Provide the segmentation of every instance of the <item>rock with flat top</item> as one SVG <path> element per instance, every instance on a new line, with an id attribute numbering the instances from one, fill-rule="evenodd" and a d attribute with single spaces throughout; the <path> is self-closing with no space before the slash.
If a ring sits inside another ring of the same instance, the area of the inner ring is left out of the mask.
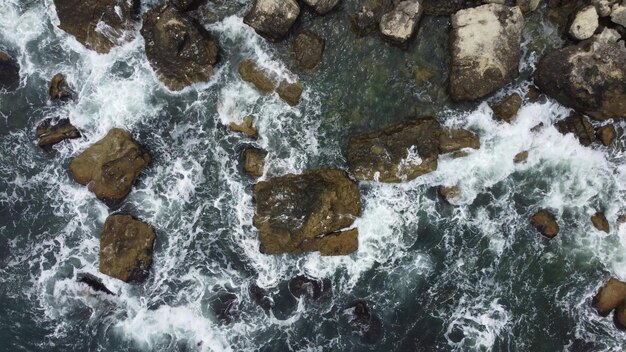
<path id="1" fill-rule="evenodd" d="M 535 214 L 531 218 L 531 224 L 543 235 L 549 238 L 553 238 L 557 235 L 559 231 L 559 227 L 554 216 L 549 211 L 545 210 L 541 210 Z"/>
<path id="2" fill-rule="evenodd" d="M 259 34 L 273 41 L 277 41 L 283 38 L 288 32 L 300 14 L 300 8 L 296 0 L 255 0 L 251 10 L 244 18 L 244 23 L 250 26 Z"/>
<path id="3" fill-rule="evenodd" d="M 237 123 L 233 122 L 229 124 L 229 129 L 234 132 L 241 133 L 247 136 L 252 139 L 258 139 L 258 130 L 254 126 L 254 115 L 249 115 L 244 118 L 243 123 Z"/>
<path id="4" fill-rule="evenodd" d="M 254 61 L 250 60 L 244 60 L 239 64 L 238 68 L 241 78 L 245 81 L 254 85 L 258 89 L 263 92 L 267 93 L 272 91 L 276 88 L 276 84 L 273 79 L 270 78 L 268 73 L 259 67 Z"/>
<path id="5" fill-rule="evenodd" d="M 380 31 L 384 38 L 393 43 L 400 44 L 406 43 L 415 33 L 423 12 L 423 7 L 419 1 L 416 0 L 400 1 L 392 11 L 385 14 L 381 17 L 379 27 Z"/>
<path id="6" fill-rule="evenodd" d="M 571 26 L 569 32 L 572 37 L 578 40 L 582 40 L 590 38 L 596 30 L 599 24 L 599 17 L 595 7 L 591 5 L 582 9 L 577 13 Z"/>
<path id="7" fill-rule="evenodd" d="M 522 104 L 522 99 L 520 95 L 516 93 L 513 93 L 503 99 L 499 102 L 491 106 L 494 113 L 494 117 L 496 117 L 496 119 L 510 123 L 514 120 Z"/>
<path id="8" fill-rule="evenodd" d="M 317 14 L 322 15 L 326 14 L 332 10 L 336 7 L 340 0 L 303 0 L 303 2 L 309 6 L 314 9 L 314 10 Z"/>
<path id="9" fill-rule="evenodd" d="M 304 89 L 304 85 L 299 82 L 292 83 L 285 80 L 284 79 L 276 89 L 277 94 L 286 102 L 292 107 L 298 105 L 302 94 Z"/>
<path id="10" fill-rule="evenodd" d="M 471 132 L 464 129 L 456 128 L 450 128 L 446 129 L 443 129 L 440 135 L 440 140 L 439 145 L 440 153 L 448 153 L 458 151 L 462 149 L 468 148 L 475 149 L 480 149 L 480 141 L 479 137 L 475 134 Z"/>
<path id="11" fill-rule="evenodd" d="M 0 90 L 6 90 L 10 91 L 14 90 L 18 88 L 20 84 L 20 69 L 19 65 L 16 60 L 5 52 L 0 51 Z"/>
<path id="12" fill-rule="evenodd" d="M 604 144 L 602 145 L 608 146 L 612 144 L 616 137 L 616 132 L 615 128 L 613 124 L 608 124 L 597 129 L 596 134 L 597 138 Z"/>
<path id="13" fill-rule="evenodd" d="M 593 305 L 594 307 L 600 315 L 608 315 L 611 311 L 619 306 L 626 298 L 626 283 L 614 278 L 610 278 L 601 288 L 593 299 Z"/>

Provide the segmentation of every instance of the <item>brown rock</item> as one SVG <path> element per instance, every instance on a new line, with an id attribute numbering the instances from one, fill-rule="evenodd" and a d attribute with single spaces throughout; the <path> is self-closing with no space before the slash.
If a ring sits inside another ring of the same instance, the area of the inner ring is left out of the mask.
<path id="1" fill-rule="evenodd" d="M 626 214 L 621 214 L 623 215 L 619 215 L 617 221 L 620 223 L 626 223 Z"/>
<path id="2" fill-rule="evenodd" d="M 135 141 L 129 133 L 114 127 L 105 137 L 88 148 L 73 160 L 70 165 L 70 170 L 75 180 L 79 183 L 85 185 L 101 200 L 109 202 L 121 201 L 127 196 L 140 173 L 151 161 L 151 156 L 144 148 Z"/>
<path id="3" fill-rule="evenodd" d="M 340 0 L 303 0 L 308 6 L 312 7 L 317 14 L 322 15 L 326 14 L 336 7 Z"/>
<path id="4" fill-rule="evenodd" d="M 608 315 L 611 311 L 619 306 L 626 298 L 626 283 L 618 280 L 615 278 L 610 278 L 594 297 L 593 301 L 593 305 L 600 315 Z"/>
<path id="5" fill-rule="evenodd" d="M 7 90 L 11 91 L 17 89 L 20 84 L 20 74 L 19 76 L 20 68 L 18 62 L 8 54 L 4 52 L 0 51 L 0 90 Z"/>
<path id="6" fill-rule="evenodd" d="M 370 0 L 365 3 L 358 12 L 351 16 L 351 22 L 353 30 L 358 36 L 364 36 L 369 34 L 377 29 L 379 25 L 382 16 L 390 11 L 394 9 L 394 2 L 391 0 Z"/>
<path id="7" fill-rule="evenodd" d="M 303 84 L 298 82 L 294 83 L 290 83 L 285 80 L 280 83 L 280 84 L 276 91 L 281 98 L 291 106 L 296 106 L 299 102 L 304 88 Z"/>
<path id="8" fill-rule="evenodd" d="M 332 233 L 324 236 L 318 240 L 319 246 L 318 244 L 319 251 L 322 256 L 330 256 L 347 255 L 354 252 L 358 249 L 358 229 L 355 228 L 350 230 Z"/>
<path id="9" fill-rule="evenodd" d="M 580 144 L 584 146 L 588 146 L 592 144 L 595 140 L 596 136 L 593 127 L 586 117 L 582 115 L 578 114 L 573 114 L 565 119 L 560 121 L 555 124 L 556 129 L 561 133 L 565 135 L 565 134 L 572 133 L 578 137 Z"/>
<path id="10" fill-rule="evenodd" d="M 36 136 L 38 139 L 38 147 L 47 148 L 66 139 L 74 139 L 82 137 L 80 133 L 70 122 L 69 119 L 61 119 L 57 121 L 50 118 L 45 120 L 37 126 L 36 132 Z"/>
<path id="11" fill-rule="evenodd" d="M 245 117 L 243 122 L 241 124 L 233 123 L 235 122 L 229 124 L 229 128 L 234 132 L 242 133 L 249 137 L 253 139 L 258 139 L 258 130 L 253 126 L 254 120 L 254 116 L 250 115 Z"/>
<path id="12" fill-rule="evenodd" d="M 526 162 L 527 159 L 529 155 L 529 152 L 527 151 L 523 151 L 515 155 L 514 159 L 514 163 L 517 164 Z"/>
<path id="13" fill-rule="evenodd" d="M 57 73 L 51 80 L 49 89 L 49 93 L 52 100 L 59 100 L 64 101 L 69 100 L 73 98 L 74 93 L 69 87 L 67 83 L 63 74 Z"/>
<path id="14" fill-rule="evenodd" d="M 244 152 L 244 156 L 245 160 L 244 165 L 244 169 L 247 173 L 253 177 L 258 178 L 263 176 L 265 161 L 267 154 L 264 150 L 252 147 L 248 147 Z"/>
<path id="15" fill-rule="evenodd" d="M 496 104 L 492 106 L 492 109 L 496 118 L 499 120 L 504 121 L 508 123 L 512 122 L 516 116 L 518 111 L 520 108 L 522 103 L 522 99 L 519 94 L 515 93 L 506 97 L 502 100 Z"/>
<path id="16" fill-rule="evenodd" d="M 300 8 L 297 1 L 293 0 L 255 0 L 250 12 L 244 18 L 244 23 L 254 28 L 257 33 L 273 41 L 278 41 L 284 37 L 295 22 L 300 13 Z"/>
<path id="17" fill-rule="evenodd" d="M 536 102 L 540 99 L 541 95 L 541 93 L 536 87 L 532 86 L 531 86 L 528 91 L 526 95 L 526 99 L 530 102 L 532 103 Z"/>
<path id="18" fill-rule="evenodd" d="M 480 141 L 479 137 L 475 134 L 469 131 L 462 129 L 444 129 L 440 135 L 440 139 L 439 148 L 441 153 L 445 153 L 454 152 L 465 148 L 480 149 Z"/>
<path id="19" fill-rule="evenodd" d="M 251 60 L 244 60 L 238 65 L 238 70 L 243 80 L 252 84 L 258 89 L 264 92 L 268 93 L 274 90 L 276 86 L 275 82 L 271 79 L 268 76 L 263 70 L 258 67 L 256 63 Z"/>
<path id="20" fill-rule="evenodd" d="M 533 215 L 531 219 L 531 223 L 540 233 L 549 238 L 553 238 L 557 235 L 559 231 L 559 227 L 554 216 L 546 210 L 541 210 L 534 215 Z"/>
<path id="21" fill-rule="evenodd" d="M 609 224 L 603 212 L 596 212 L 591 218 L 592 223 L 596 229 L 597 229 L 606 233 L 609 233 Z"/>
<path id="22" fill-rule="evenodd" d="M 105 223 L 100 238 L 100 257 L 99 270 L 104 274 L 121 280 L 125 282 L 136 283 L 143 282 L 149 276 L 149 272 L 152 265 L 152 255 L 153 247 L 156 235 L 154 230 L 151 226 L 128 215 L 119 215 L 115 214 L 108 217 Z"/>
<path id="23" fill-rule="evenodd" d="M 626 329 L 626 300 L 625 298 L 616 309 L 615 312 L 615 321 L 618 328 L 622 329 Z"/>
<path id="24" fill-rule="evenodd" d="M 309 30 L 305 30 L 298 34 L 292 42 L 291 51 L 294 56 L 298 66 L 305 70 L 310 70 L 316 67 L 321 62 L 325 46 L 325 40 L 323 39 L 313 32 Z"/>
<path id="25" fill-rule="evenodd" d="M 604 144 L 602 145 L 608 146 L 612 144 L 616 137 L 616 132 L 615 128 L 613 124 L 608 124 L 597 129 L 596 134 L 597 138 Z"/>
<path id="26" fill-rule="evenodd" d="M 441 197 L 448 202 L 455 199 L 460 197 L 461 193 L 460 188 L 457 186 L 441 186 L 438 188 L 438 192 Z"/>

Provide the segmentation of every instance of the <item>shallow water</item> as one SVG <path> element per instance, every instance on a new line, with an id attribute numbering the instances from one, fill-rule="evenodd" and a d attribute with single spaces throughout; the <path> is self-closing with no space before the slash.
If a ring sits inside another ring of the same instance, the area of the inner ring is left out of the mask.
<path id="1" fill-rule="evenodd" d="M 145 58 L 142 36 L 104 56 L 91 52 L 59 29 L 52 1 L 0 0 L 0 45 L 20 61 L 22 85 L 16 92 L 0 94 L 0 337 L 2 351 L 386 351 L 556 351 L 621 351 L 626 334 L 615 329 L 611 319 L 597 316 L 589 304 L 592 296 L 610 275 L 626 280 L 626 228 L 615 221 L 625 206 L 626 169 L 623 137 L 611 147 L 582 147 L 573 136 L 562 136 L 551 126 L 534 133 L 529 130 L 542 121 L 547 126 L 569 115 L 569 110 L 550 100 L 524 104 L 514 124 L 497 124 L 487 103 L 453 104 L 446 95 L 448 18 L 424 18 L 417 37 L 405 51 L 384 43 L 376 36 L 358 38 L 351 32 L 348 16 L 360 3 L 346 0 L 340 10 L 321 18 L 305 11 L 295 28 L 312 28 L 328 41 L 323 63 L 312 73 L 299 72 L 288 53 L 288 42 L 269 44 L 241 22 L 248 1 L 217 1 L 194 12 L 220 41 L 222 61 L 213 79 L 173 94 L 160 84 Z M 465 127 L 480 134 L 482 147 L 465 158 L 440 157 L 439 170 L 402 185 L 360 183 L 364 212 L 359 220 L 359 251 L 349 256 L 324 258 L 317 254 L 272 256 L 260 254 L 252 220 L 251 179 L 242 173 L 239 156 L 246 145 L 257 144 L 269 152 L 264 178 L 320 166 L 347 167 L 341 151 L 348 136 L 416 116 L 435 116 L 445 125 Z M 125 128 L 152 151 L 153 160 L 120 208 L 154 225 L 157 230 L 154 265 L 147 283 L 133 286 L 99 274 L 117 297 L 97 294 L 75 281 L 79 272 L 98 274 L 99 232 L 111 210 L 70 177 L 67 167 L 71 159 L 114 127 Z M 244 58 L 251 58 L 281 77 L 306 83 L 303 101 L 292 109 L 274 94 L 264 96 L 239 79 L 236 66 Z M 544 52 L 561 44 L 553 27 L 541 21 L 543 10 L 531 15 L 525 28 L 521 76 L 490 101 L 513 91 L 526 92 L 534 65 Z M 47 116 L 68 116 L 86 137 L 58 144 L 51 154 L 37 148 L 33 129 Z M 349 325 L 343 308 L 356 299 L 366 299 L 383 324 L 384 338 L 376 344 L 365 344 Z M 287 280 L 300 274 L 332 280 L 332 296 L 318 301 L 294 298 L 287 289 Z M 539 208 L 550 208 L 560 220 L 561 232 L 554 240 L 544 239 L 529 226 L 528 217 Z M 48 80 L 58 72 L 64 72 L 80 99 L 67 105 L 50 104 L 47 95 Z M 239 316 L 228 325 L 218 321 L 208 303 L 223 290 L 239 296 Z M 254 143 L 227 130 L 227 125 L 250 114 L 257 116 L 261 139 Z M 277 304 L 269 316 L 249 298 L 248 289 L 254 283 L 268 290 Z M 459 185 L 463 195 L 453 206 L 437 199 L 436 185 Z M 588 218 L 601 207 L 612 225 L 609 235 L 594 230 Z M 524 150 L 531 151 L 527 164 L 514 165 L 513 156 Z M 417 68 L 433 71 L 428 82 L 415 81 Z"/>

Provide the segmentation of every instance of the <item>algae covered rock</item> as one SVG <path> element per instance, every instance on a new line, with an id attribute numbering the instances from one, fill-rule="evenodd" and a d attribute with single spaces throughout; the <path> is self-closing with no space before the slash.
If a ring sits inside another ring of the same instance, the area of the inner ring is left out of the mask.
<path id="1" fill-rule="evenodd" d="M 272 91 L 276 88 L 276 84 L 273 79 L 271 79 L 267 73 L 257 65 L 254 61 L 250 60 L 245 60 L 240 63 L 238 67 L 238 71 L 240 75 L 243 80 L 254 85 L 258 89 L 262 91 L 267 93 Z"/>
<path id="2" fill-rule="evenodd" d="M 277 41 L 283 38 L 288 32 L 300 14 L 300 8 L 297 1 L 293 0 L 255 0 L 250 12 L 244 18 L 244 23 L 250 26 L 259 34 L 273 41 Z"/>

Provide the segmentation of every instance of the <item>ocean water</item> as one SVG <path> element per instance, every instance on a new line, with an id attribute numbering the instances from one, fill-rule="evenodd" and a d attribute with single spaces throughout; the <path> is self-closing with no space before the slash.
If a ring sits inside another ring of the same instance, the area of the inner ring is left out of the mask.
<path id="1" fill-rule="evenodd" d="M 327 40 L 323 63 L 311 73 L 298 71 L 288 51 L 289 42 L 268 43 L 242 22 L 250 2 L 242 0 L 213 1 L 193 13 L 220 42 L 222 60 L 212 80 L 173 93 L 160 83 L 147 62 L 141 36 L 103 56 L 90 51 L 60 29 L 52 1 L 0 0 L 0 48 L 9 51 L 20 62 L 22 83 L 18 91 L 0 93 L 0 351 L 623 351 L 626 333 L 615 329 L 611 318 L 598 317 L 589 303 L 597 290 L 611 275 L 626 281 L 626 228 L 615 221 L 626 208 L 626 158 L 622 136 L 610 147 L 582 147 L 572 135 L 563 136 L 550 126 L 571 111 L 546 97 L 535 103 L 525 102 L 514 124 L 496 123 L 487 102 L 452 104 L 446 93 L 448 74 L 448 18 L 424 18 L 415 40 L 404 50 L 388 45 L 375 35 L 360 39 L 351 32 L 348 15 L 359 7 L 359 1 L 345 0 L 339 10 L 320 18 L 305 10 L 295 29 L 311 28 Z M 438 171 L 403 184 L 360 183 L 364 213 L 355 223 L 359 230 L 359 251 L 349 256 L 324 258 L 317 254 L 270 256 L 261 254 L 252 221 L 254 207 L 250 191 L 254 181 L 242 173 L 241 152 L 248 144 L 268 150 L 265 178 L 322 166 L 347 168 L 342 151 L 348 136 L 416 116 L 436 116 L 444 125 L 468 128 L 480 135 L 482 147 L 464 158 L 440 157 Z M 69 176 L 68 166 L 73 157 L 106 134 L 112 126 L 127 129 L 152 152 L 153 160 L 120 207 L 110 209 Z M 132 286 L 98 273 L 99 235 L 106 216 L 113 212 L 128 212 L 152 224 L 157 230 L 153 268 L 146 283 Z M 543 8 L 526 19 L 520 77 L 488 101 L 493 101 L 513 91 L 527 92 L 534 66 L 546 51 L 562 45 Z M 276 94 L 262 95 L 238 77 L 237 64 L 248 57 L 284 79 L 303 81 L 306 87 L 301 104 L 290 108 Z M 85 138 L 63 142 L 47 153 L 37 147 L 33 130 L 42 119 L 52 116 L 69 117 Z M 348 322 L 346 307 L 356 299 L 365 299 L 384 327 L 383 339 L 373 344 L 365 343 Z M 288 279 L 302 274 L 331 281 L 332 293 L 316 301 L 292 296 L 287 287 Z M 529 224 L 528 217 L 541 207 L 556 213 L 562 231 L 553 241 L 541 237 Z M 65 105 L 51 104 L 46 93 L 50 77 L 62 71 L 80 99 Z M 229 324 L 218 320 L 209 303 L 223 291 L 237 294 L 237 314 Z M 253 142 L 229 131 L 227 124 L 255 114 L 261 138 Z M 97 274 L 116 296 L 97 293 L 75 280 L 79 273 Z M 265 288 L 276 303 L 268 315 L 248 295 L 252 284 Z M 438 185 L 459 185 L 462 195 L 450 206 L 436 197 Z M 589 217 L 603 208 L 612 227 L 609 235 L 593 229 Z M 513 164 L 515 154 L 529 150 L 527 164 Z M 430 80 L 416 81 L 415 70 L 428 70 Z M 541 122 L 547 127 L 535 133 L 530 129 Z M 620 137 L 626 124 L 617 122 Z M 147 8 L 159 5 L 155 0 L 146 2 Z"/>

